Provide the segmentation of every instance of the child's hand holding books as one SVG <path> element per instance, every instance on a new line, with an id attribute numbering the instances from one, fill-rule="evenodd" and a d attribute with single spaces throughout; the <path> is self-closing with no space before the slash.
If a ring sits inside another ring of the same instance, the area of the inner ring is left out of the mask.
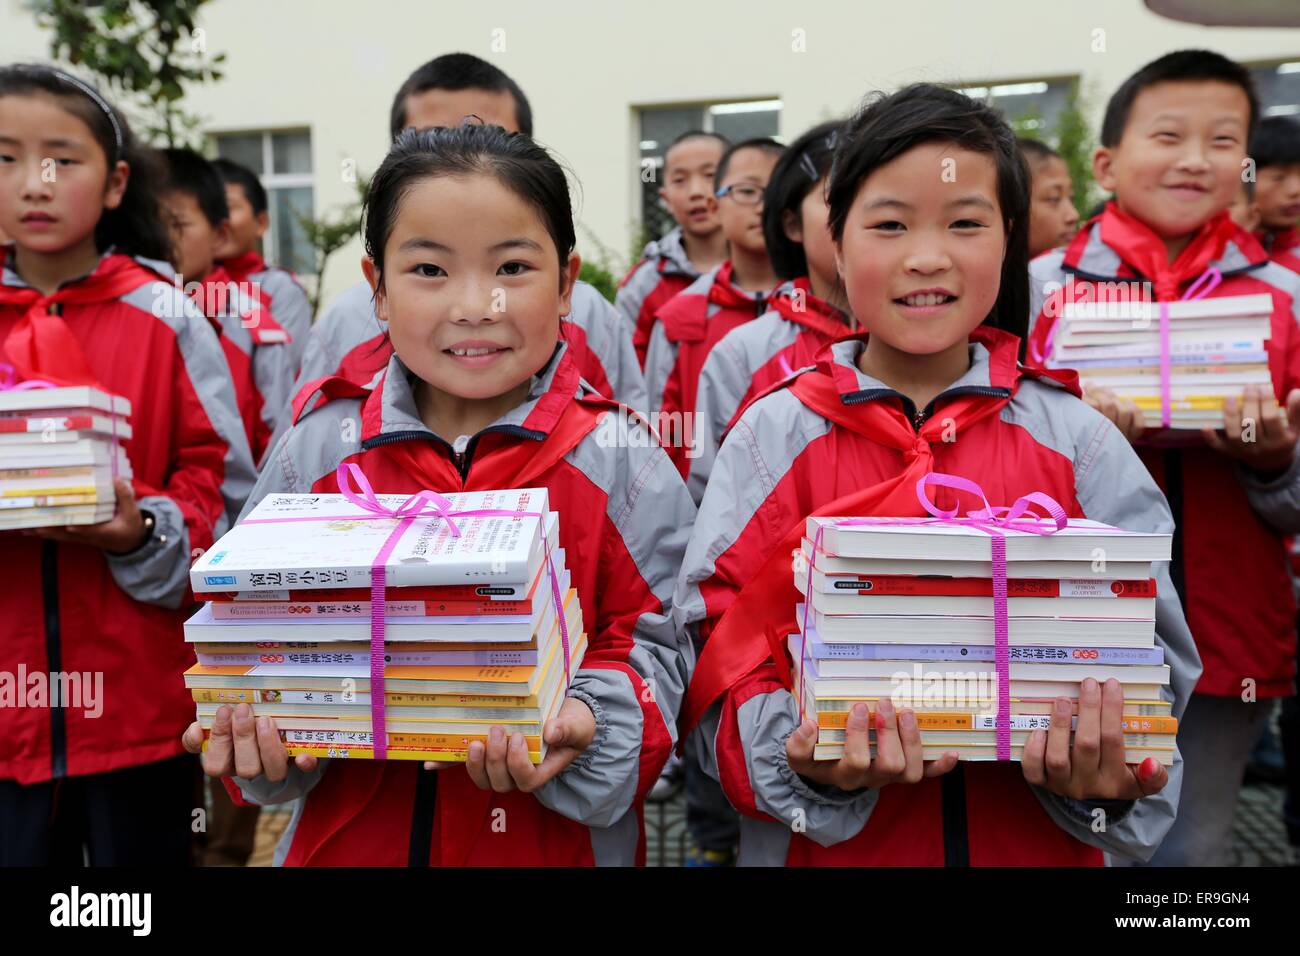
<path id="1" fill-rule="evenodd" d="M 192 723 L 183 734 L 182 742 L 189 753 L 202 753 L 202 762 L 205 773 L 213 777 L 236 776 L 249 780 L 263 775 L 272 783 L 283 781 L 288 773 L 288 754 L 273 719 L 269 717 L 256 718 L 248 704 L 241 703 L 234 708 L 223 706 L 218 709 L 214 719 L 207 750 L 202 750 L 204 735 L 199 722 Z M 310 772 L 317 767 L 317 757 L 309 755 L 297 755 L 293 762 L 303 772 Z"/>
<path id="2" fill-rule="evenodd" d="M 508 736 L 503 726 L 492 726 L 487 744 L 477 741 L 470 742 L 464 766 L 475 784 L 481 789 L 504 793 L 517 789 L 528 794 L 540 788 L 564 770 L 591 745 L 596 733 L 596 720 L 588 706 L 577 698 L 567 697 L 556 717 L 548 721 L 543 729 L 543 737 L 548 749 L 540 765 L 531 763 L 524 735 L 517 733 Z M 461 766 L 458 762 L 425 761 L 425 770 L 441 770 Z"/>
<path id="3" fill-rule="evenodd" d="M 906 707 L 896 713 L 892 700 L 881 698 L 875 718 L 876 758 L 872 759 L 869 733 L 871 715 L 866 705 L 858 702 L 850 712 L 846 724 L 844 756 L 837 760 L 814 761 L 813 756 L 818 737 L 818 725 L 815 718 L 807 718 L 789 737 L 786 744 L 787 756 L 791 769 L 807 780 L 849 791 L 865 788 L 877 788 L 896 783 L 918 783 L 922 778 L 942 775 L 955 767 L 958 759 L 956 752 L 947 752 L 939 759 L 927 762 L 922 759 L 923 747 L 920 732 L 913 709 Z"/>
<path id="4" fill-rule="evenodd" d="M 1285 471 L 1291 462 L 1297 440 L 1297 427 L 1300 423 L 1300 389 L 1291 390 L 1284 409 L 1277 405 L 1270 390 L 1262 386 L 1245 387 L 1243 399 L 1227 398 L 1224 405 L 1223 438 L 1213 429 L 1202 429 L 1207 445 L 1223 454 L 1239 460 L 1254 471 L 1265 473 Z"/>
<path id="5" fill-rule="evenodd" d="M 1035 730 L 1026 744 L 1021 762 L 1025 779 L 1032 784 L 1076 800 L 1133 800 L 1159 792 L 1168 782 L 1167 769 L 1151 756 L 1136 766 L 1126 764 L 1124 734 L 1121 722 L 1124 706 L 1123 686 L 1113 678 L 1107 680 L 1104 687 L 1091 677 L 1081 683 L 1074 745 L 1070 745 L 1072 708 L 1069 699 L 1056 699 L 1049 731 Z"/>

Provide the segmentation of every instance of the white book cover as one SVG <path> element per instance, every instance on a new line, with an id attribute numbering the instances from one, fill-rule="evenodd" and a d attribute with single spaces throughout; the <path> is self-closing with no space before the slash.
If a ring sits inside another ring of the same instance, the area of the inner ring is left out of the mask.
<path id="1" fill-rule="evenodd" d="M 87 412 L 76 416 L 60 413 L 56 415 L 11 417 L 0 416 L 0 444 L 18 444 L 78 441 L 89 438 L 113 439 L 114 434 L 119 441 L 129 440 L 133 434 L 129 422 L 119 417 Z"/>
<path id="2" fill-rule="evenodd" d="M 1265 293 L 1166 302 L 1171 322 L 1181 319 L 1219 318 L 1229 322 L 1242 318 L 1270 317 L 1273 310 L 1272 296 Z M 1144 301 L 1101 301 L 1064 303 L 1061 309 L 1061 318 L 1066 321 L 1073 319 L 1122 319 L 1159 324 L 1160 302 Z"/>
<path id="3" fill-rule="evenodd" d="M 125 417 L 131 414 L 131 404 L 125 396 L 112 395 L 100 389 L 88 386 L 71 386 L 55 388 L 12 390 L 0 392 L 0 415 L 19 413 L 28 415 L 36 411 L 50 411 L 65 414 L 73 410 L 90 410 L 113 413 Z"/>
<path id="4" fill-rule="evenodd" d="M 830 554 L 852 557 L 897 558 L 927 558 L 939 560 L 972 560 L 989 559 L 991 534 L 977 527 L 904 519 L 909 523 L 893 524 L 880 522 L 836 525 L 845 518 L 812 516 L 807 519 L 806 534 L 814 540 L 819 526 L 823 528 L 822 549 Z M 1057 560 L 1154 561 L 1170 559 L 1172 536 L 1167 534 L 1131 532 L 1088 519 L 1071 519 L 1067 527 L 1051 534 L 1038 534 L 1001 525 L 996 528 L 1005 537 L 1007 560 Z"/>
<path id="5" fill-rule="evenodd" d="M 339 494 L 270 494 L 208 550 L 190 569 L 194 592 L 364 587 L 371 583 L 371 564 L 400 521 L 394 518 L 375 518 Z M 394 587 L 530 582 L 542 558 L 541 523 L 537 517 L 457 517 L 458 536 L 453 535 L 446 521 L 436 517 L 416 518 L 400 537 L 385 563 L 387 584 Z M 533 488 L 446 494 L 452 512 L 489 509 L 548 514 L 548 496 L 545 488 Z M 409 499 L 410 495 L 377 495 L 381 504 L 395 509 Z M 548 515 L 548 535 L 553 516 Z"/>

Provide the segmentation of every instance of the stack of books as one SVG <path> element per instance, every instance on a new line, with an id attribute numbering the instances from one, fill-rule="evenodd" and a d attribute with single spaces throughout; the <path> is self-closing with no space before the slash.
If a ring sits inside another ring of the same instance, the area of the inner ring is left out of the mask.
<path id="1" fill-rule="evenodd" d="M 442 518 L 416 518 L 401 536 L 385 562 L 384 729 L 372 726 L 371 661 L 371 563 L 399 522 L 375 517 L 338 494 L 269 495 L 191 568 L 192 589 L 209 600 L 185 625 L 186 640 L 193 643 L 199 662 L 184 674 L 206 737 L 220 705 L 249 703 L 256 715 L 273 717 L 290 754 L 373 759 L 375 730 L 386 733 L 387 759 L 464 761 L 471 741 L 486 741 L 494 724 L 524 735 L 534 764 L 546 755 L 541 729 L 563 704 L 567 687 L 561 619 L 567 629 L 569 675 L 578 670 L 585 647 L 582 612 L 559 549 L 557 514 L 548 510 L 545 488 L 448 494 L 451 512 L 494 509 L 535 515 L 453 517 L 459 537 Z M 402 504 L 407 496 L 379 495 L 376 499 L 390 509 Z"/>
<path id="2" fill-rule="evenodd" d="M 814 715 L 820 725 L 815 760 L 842 757 L 848 713 L 860 701 L 874 714 L 882 698 L 915 710 L 927 760 L 953 750 L 964 760 L 995 760 L 999 691 L 996 667 L 990 534 L 973 527 L 923 523 L 836 525 L 842 519 L 811 517 L 795 568 L 795 581 L 806 600 L 806 630 L 788 637 L 797 693 L 802 693 L 805 714 Z M 1067 528 L 1050 535 L 1003 529 L 1006 538 L 1011 758 L 1017 761 L 1032 730 L 1048 727 L 1055 698 L 1071 698 L 1076 714 L 1081 681 L 1117 679 L 1123 687 L 1127 761 L 1136 764 L 1150 756 L 1170 765 L 1177 723 L 1162 692 L 1169 684 L 1169 668 L 1155 639 L 1156 586 L 1151 564 L 1170 558 L 1171 536 L 1125 532 L 1097 522 L 1073 519 Z M 804 628 L 805 604 L 798 605 L 796 618 Z"/>
<path id="3" fill-rule="evenodd" d="M 114 474 L 130 479 L 131 467 L 122 443 L 131 437 L 129 401 L 91 386 L 0 391 L 0 530 L 97 524 L 111 519 L 115 511 Z"/>
<path id="4" fill-rule="evenodd" d="M 1166 303 L 1169 313 L 1169 401 L 1171 429 L 1222 428 L 1225 397 L 1240 397 L 1247 385 L 1260 385 L 1273 394 L 1266 353 L 1273 302 L 1268 293 Z M 1137 403 L 1149 428 L 1162 426 L 1162 381 L 1160 304 L 1148 301 L 1108 302 L 1065 303 L 1055 333 L 1048 365 L 1075 369 L 1088 385 L 1104 387 Z"/>

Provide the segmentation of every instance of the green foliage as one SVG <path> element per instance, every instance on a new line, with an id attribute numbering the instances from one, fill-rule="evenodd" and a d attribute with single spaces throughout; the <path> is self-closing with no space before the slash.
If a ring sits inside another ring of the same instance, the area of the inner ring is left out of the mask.
<path id="1" fill-rule="evenodd" d="M 1054 131 L 1056 142 L 1055 147 L 1062 156 L 1069 171 L 1074 193 L 1074 203 L 1082 221 L 1101 196 L 1092 177 L 1092 156 L 1097 144 L 1085 115 L 1083 98 L 1076 83 L 1065 106 L 1058 115 Z"/>
<path id="2" fill-rule="evenodd" d="M 368 190 L 368 180 L 364 177 L 357 176 L 357 198 L 333 214 L 319 217 L 310 217 L 295 213 L 295 218 L 307 241 L 313 249 L 313 270 L 317 278 L 315 285 L 309 296 L 312 312 L 313 321 L 318 314 L 324 285 L 324 276 L 328 260 L 360 232 L 362 225 L 362 203 Z"/>
<path id="3" fill-rule="evenodd" d="M 50 46 L 51 57 L 83 68 L 105 84 L 124 105 L 144 118 L 144 139 L 167 146 L 201 146 L 200 118 L 184 111 L 180 105 L 188 85 L 221 79 L 225 54 L 207 55 L 205 30 L 195 25 L 203 0 L 27 0 L 39 26 L 53 30 Z"/>
<path id="4" fill-rule="evenodd" d="M 579 223 L 579 227 L 585 235 L 587 242 L 596 249 L 596 255 L 583 258 L 580 269 L 579 279 L 593 286 L 608 300 L 612 303 L 617 293 L 618 279 L 624 271 L 616 261 L 616 254 L 607 246 L 585 225 Z"/>

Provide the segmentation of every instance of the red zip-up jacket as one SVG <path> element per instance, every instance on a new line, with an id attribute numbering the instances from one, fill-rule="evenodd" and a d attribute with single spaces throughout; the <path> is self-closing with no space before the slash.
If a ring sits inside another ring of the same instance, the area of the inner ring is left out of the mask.
<path id="1" fill-rule="evenodd" d="M 645 366 L 646 384 L 650 407 L 661 426 L 680 420 L 683 440 L 670 442 L 665 447 L 684 478 L 696 449 L 695 431 L 696 401 L 701 373 L 711 349 L 734 329 L 757 318 L 767 311 L 770 294 L 747 292 L 732 283 L 733 264 L 728 260 L 706 273 L 658 310 L 650 337 Z"/>
<path id="2" fill-rule="evenodd" d="M 598 722 L 594 742 L 571 766 L 534 794 L 480 791 L 462 766 L 433 773 L 412 762 L 326 761 L 309 775 L 294 768 L 283 784 L 239 780 L 244 799 L 263 804 L 305 796 L 277 852 L 276 861 L 292 865 L 630 865 L 644 860 L 641 805 L 676 741 L 675 722 L 689 667 L 689 649 L 680 647 L 670 608 L 671 591 L 695 511 L 684 486 L 646 426 L 581 383 L 577 366 L 561 343 L 548 366 L 533 378 L 527 400 L 469 440 L 462 455 L 426 428 L 416 412 L 411 375 L 396 355 L 370 391 L 338 378 L 307 386 L 294 403 L 303 411 L 318 390 L 332 399 L 302 417 L 273 451 L 248 507 L 272 492 L 336 491 L 335 470 L 342 461 L 358 463 L 378 493 L 545 487 L 559 519 L 559 541 L 582 606 L 588 649 L 568 691 L 589 705 Z"/>
<path id="3" fill-rule="evenodd" d="M 614 304 L 631 337 L 638 362 L 644 370 L 651 332 L 657 311 L 699 277 L 700 273 L 686 254 L 682 238 L 682 231 L 680 225 L 659 239 L 647 243 L 640 259 L 621 280 Z"/>
<path id="4" fill-rule="evenodd" d="M 223 261 L 221 265 L 237 283 L 252 283 L 256 287 L 258 296 L 272 312 L 277 322 L 290 336 L 288 344 L 289 360 L 292 373 L 296 374 L 304 353 L 312 327 L 313 317 L 311 302 L 306 292 L 291 272 L 268 265 L 259 253 L 253 251 Z"/>
<path id="5" fill-rule="evenodd" d="M 235 280 L 219 265 L 205 277 L 192 296 L 219 333 L 230 370 L 241 417 L 255 462 L 260 462 L 276 429 L 278 417 L 287 406 L 293 379 L 292 360 L 289 352 L 290 336 L 276 321 L 264 299 L 253 299 L 244 291 L 248 286 Z"/>
<path id="6" fill-rule="evenodd" d="M 803 276 L 779 287 L 770 302 L 772 309 L 759 318 L 732 330 L 711 350 L 700 374 L 696 403 L 697 444 L 689 461 L 688 488 L 697 503 L 702 498 L 716 454 L 725 432 L 752 400 L 801 368 L 813 364 L 817 354 L 826 344 L 850 332 L 848 316 L 836 307 L 812 294 L 809 280 Z"/>
<path id="7" fill-rule="evenodd" d="M 1293 272 L 1300 273 L 1300 229 L 1293 226 L 1287 229 L 1272 233 L 1262 230 L 1255 233 L 1256 237 L 1264 247 L 1271 261 L 1275 262 Z"/>
<path id="8" fill-rule="evenodd" d="M 786 757 L 786 739 L 800 723 L 784 641 L 798 631 L 791 555 L 809 514 L 905 516 L 920 514 L 915 481 L 932 470 L 977 481 L 993 505 L 1009 504 L 1031 490 L 1055 497 L 1070 517 L 1088 517 L 1129 529 L 1170 533 L 1173 525 L 1163 497 L 1117 428 L 1078 399 L 1072 373 L 1052 378 L 1017 365 L 1018 338 L 983 327 L 971 335 L 969 370 L 923 409 L 856 367 L 867 336 L 854 335 L 832 344 L 817 365 L 749 405 L 723 443 L 689 543 L 674 601 L 681 626 L 704 641 L 683 710 L 683 732 L 697 719 L 702 765 L 741 813 L 741 865 L 1101 865 L 1102 850 L 1148 859 L 1174 819 L 1183 769 L 1177 754 L 1165 790 L 1138 801 L 1077 802 L 1027 784 L 1018 763 L 963 763 L 943 777 L 852 792 L 810 783 L 792 770 Z M 1171 670 L 1173 713 L 1181 715 L 1199 670 L 1196 653 L 1165 565 L 1158 563 L 1157 637 Z M 981 504 L 943 488 L 934 500 L 941 508 L 977 508 Z M 1093 831 L 1098 808 L 1105 810 L 1105 829 Z"/>
<path id="9" fill-rule="evenodd" d="M 29 673 L 102 674 L 101 713 L 82 707 L 0 707 L 0 778 L 31 784 L 146 764 L 183 753 L 179 736 L 194 717 L 193 701 L 180 675 L 195 659 L 181 628 L 192 606 L 187 573 L 192 559 L 227 528 L 226 514 L 237 514 L 255 479 L 220 343 L 208 321 L 170 280 L 168 266 L 110 254 L 103 257 L 92 277 L 136 269 L 132 287 L 113 302 L 64 305 L 61 315 L 98 384 L 130 400 L 132 438 L 124 442 L 139 508 L 152 512 L 157 522 L 152 537 L 138 550 L 118 557 L 92 547 L 0 531 L 0 565 L 7 575 L 0 597 L 0 671 L 16 676 L 20 665 Z M 5 341 L 28 307 L 13 300 L 30 292 L 7 259 L 0 291 L 0 343 Z"/>
<path id="10" fill-rule="evenodd" d="M 1235 698 L 1249 691 L 1262 698 L 1291 695 L 1295 670 L 1295 607 L 1284 536 L 1300 531 L 1300 462 L 1294 461 L 1284 473 L 1266 481 L 1228 457 L 1197 443 L 1182 447 L 1137 446 L 1139 456 L 1167 496 L 1177 526 L 1171 570 L 1204 665 L 1197 692 Z M 1220 269 L 1224 279 L 1210 297 L 1263 293 L 1273 296 L 1269 365 L 1276 395 L 1282 401 L 1300 382 L 1300 278 L 1267 258 L 1257 241 L 1222 213 L 1206 224 L 1175 262 L 1169 264 L 1164 244 L 1152 230 L 1110 204 L 1063 249 L 1036 258 L 1031 265 L 1034 316 L 1027 352 L 1031 358 L 1045 354 L 1051 330 L 1065 296 L 1097 298 L 1099 282 L 1136 283 L 1139 293 L 1165 301 L 1177 300 L 1208 267 Z"/>

